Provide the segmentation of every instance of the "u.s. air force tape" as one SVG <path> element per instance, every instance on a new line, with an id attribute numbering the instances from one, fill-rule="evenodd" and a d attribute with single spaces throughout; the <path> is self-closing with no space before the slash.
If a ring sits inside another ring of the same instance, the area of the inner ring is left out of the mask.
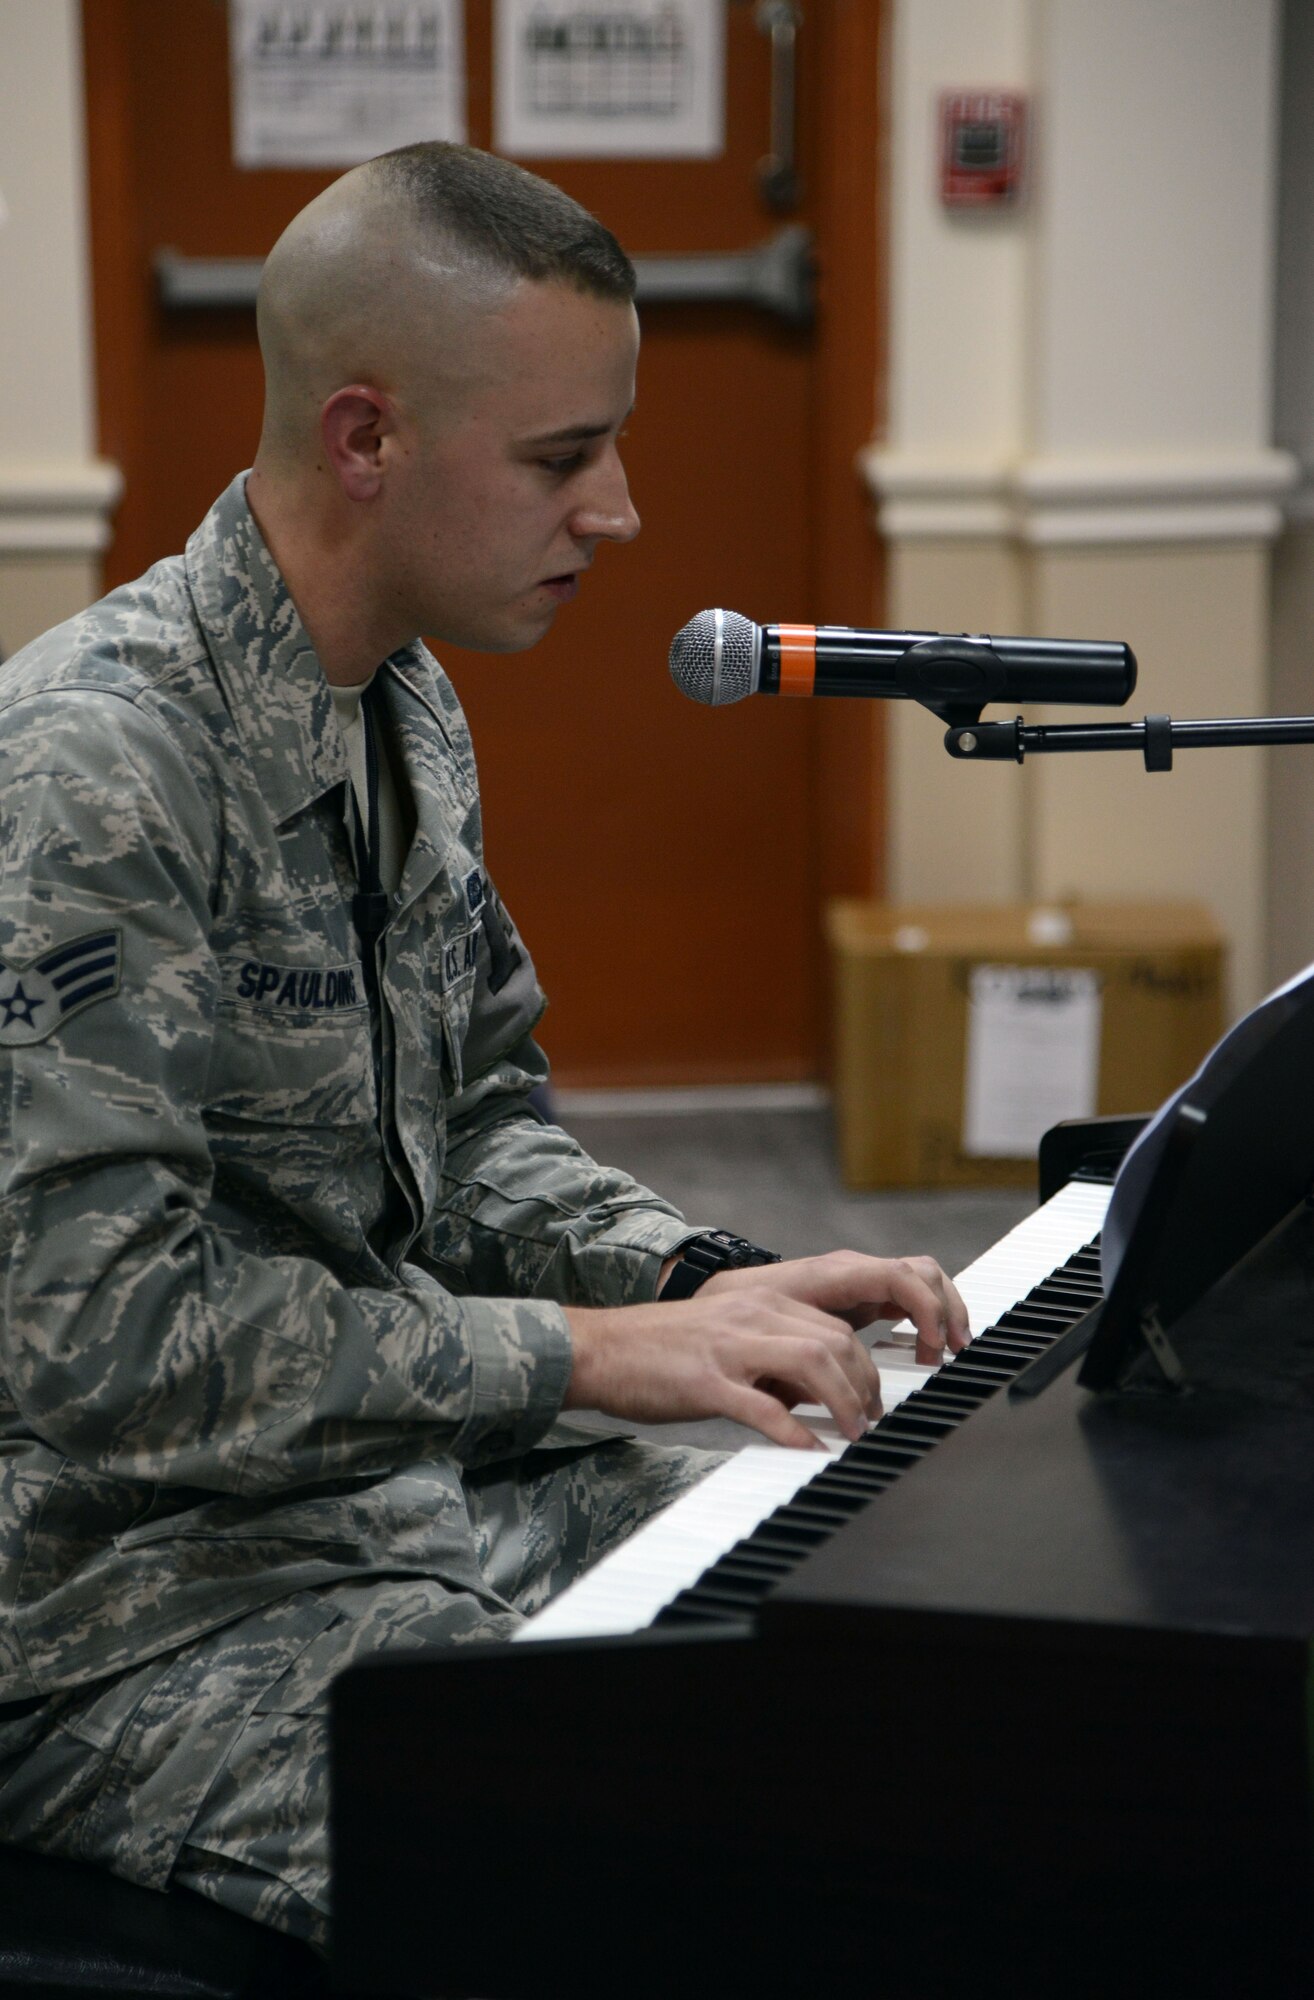
<path id="1" fill-rule="evenodd" d="M 93 1003 L 119 991 L 121 964 L 121 931 L 103 928 L 57 945 L 26 965 L 18 966 L 0 957 L 0 1047 L 33 1045 L 48 1038 L 56 1028 Z"/>

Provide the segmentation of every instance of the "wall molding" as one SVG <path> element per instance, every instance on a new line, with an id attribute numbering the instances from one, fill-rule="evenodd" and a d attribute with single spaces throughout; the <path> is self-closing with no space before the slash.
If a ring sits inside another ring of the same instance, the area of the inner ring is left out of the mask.
<path id="1" fill-rule="evenodd" d="M 1301 461 L 1299 481 L 1286 500 L 1285 510 L 1288 526 L 1305 531 L 1314 528 L 1314 462 Z"/>
<path id="2" fill-rule="evenodd" d="M 45 461 L 0 459 L 0 554 L 74 555 L 98 553 L 108 545 L 111 519 L 122 488 L 122 476 L 116 464 L 100 459 Z"/>
<path id="3" fill-rule="evenodd" d="M 876 504 L 880 532 L 888 541 L 1002 539 L 1038 547 L 1122 544 L 1273 541 L 1286 525 L 1288 496 L 1300 480 L 1301 468 L 1292 454 L 1273 448 L 1227 454 L 953 459 L 874 445 L 860 455 L 860 469 Z M 1314 481 L 1308 497 L 1309 518 L 1314 521 Z"/>

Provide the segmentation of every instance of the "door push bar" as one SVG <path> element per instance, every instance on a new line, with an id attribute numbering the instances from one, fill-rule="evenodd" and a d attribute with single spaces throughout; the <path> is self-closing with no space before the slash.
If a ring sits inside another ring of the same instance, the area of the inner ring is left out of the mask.
<path id="1" fill-rule="evenodd" d="M 738 252 L 635 257 L 638 305 L 694 304 L 748 304 L 799 328 L 811 324 L 814 311 L 813 234 L 801 224 L 789 224 L 754 249 Z M 262 259 L 194 257 L 163 248 L 153 258 L 157 298 L 169 310 L 252 308 L 262 267 Z"/>

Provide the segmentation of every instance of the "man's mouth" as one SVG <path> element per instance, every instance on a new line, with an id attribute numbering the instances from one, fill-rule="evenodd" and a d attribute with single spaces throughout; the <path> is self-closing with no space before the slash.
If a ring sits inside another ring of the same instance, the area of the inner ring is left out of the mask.
<path id="1" fill-rule="evenodd" d="M 576 595 L 579 585 L 578 572 L 567 572 L 544 580 L 540 587 L 546 590 L 559 602 L 569 602 Z"/>

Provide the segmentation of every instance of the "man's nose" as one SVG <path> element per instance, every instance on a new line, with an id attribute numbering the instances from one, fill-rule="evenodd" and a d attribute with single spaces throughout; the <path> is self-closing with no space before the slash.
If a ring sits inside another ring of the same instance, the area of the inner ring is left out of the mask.
<path id="1" fill-rule="evenodd" d="M 572 519 L 571 526 L 576 538 L 591 540 L 606 539 L 624 543 L 633 539 L 640 532 L 640 519 L 630 497 L 626 476 L 619 456 L 613 452 L 607 461 L 598 466 L 595 478 Z"/>

